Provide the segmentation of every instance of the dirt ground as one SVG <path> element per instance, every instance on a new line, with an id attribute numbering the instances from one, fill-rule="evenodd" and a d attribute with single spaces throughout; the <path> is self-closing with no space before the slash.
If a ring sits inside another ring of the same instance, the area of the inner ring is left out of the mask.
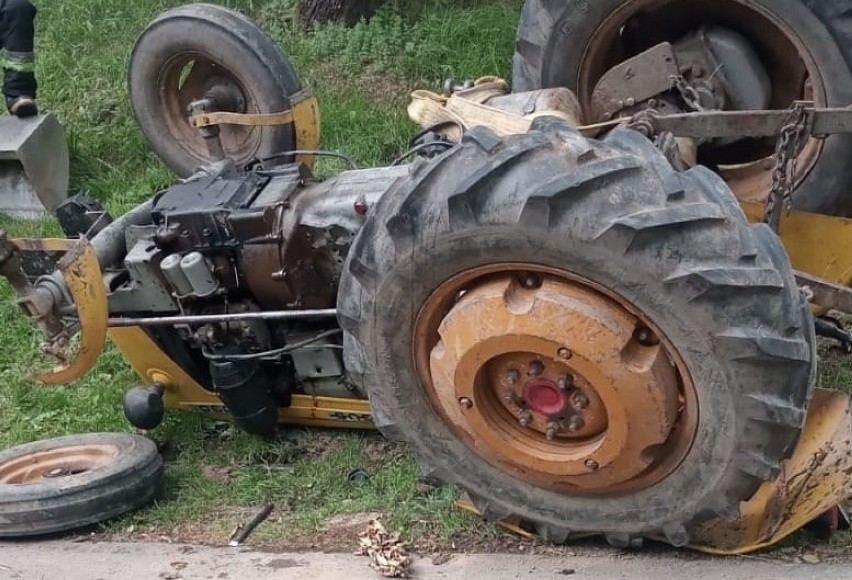
<path id="1" fill-rule="evenodd" d="M 171 544 L 49 541 L 45 542 L 0 543 L 0 580 L 36 580 L 60 578 L 64 580 L 248 580 L 282 579 L 293 580 L 369 580 L 381 577 L 369 568 L 367 558 L 346 554 L 300 553 L 280 553 L 242 548 L 216 548 Z M 782 579 L 852 578 L 848 564 L 791 564 L 755 557 L 725 558 L 698 558 L 687 555 L 654 553 L 626 554 L 607 550 L 557 555 L 454 555 L 438 560 L 423 558 L 415 559 L 412 577 L 423 580 L 451 579 L 455 580 L 480 579 L 496 580 L 543 579 L 614 580 L 624 578 L 639 580 L 657 580 L 661 578 L 689 578 L 694 580 L 739 579 Z"/>

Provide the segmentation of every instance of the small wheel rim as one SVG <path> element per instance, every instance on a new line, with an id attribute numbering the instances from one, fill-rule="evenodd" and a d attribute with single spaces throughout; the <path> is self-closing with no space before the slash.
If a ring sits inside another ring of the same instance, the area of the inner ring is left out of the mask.
<path id="1" fill-rule="evenodd" d="M 420 309 L 414 331 L 414 356 L 419 378 L 434 409 L 450 430 L 478 456 L 517 478 L 537 486 L 574 495 L 608 495 L 646 489 L 670 475 L 689 453 L 697 430 L 698 406 L 694 385 L 681 358 L 660 330 L 624 299 L 586 279 L 558 270 L 514 264 L 491 266 L 462 273 L 438 288 Z"/>
<path id="2" fill-rule="evenodd" d="M 619 50 L 617 42 L 620 32 L 630 19 L 646 9 L 651 12 L 671 9 L 688 11 L 690 19 L 695 22 L 721 20 L 727 25 L 743 32 L 772 56 L 768 67 L 773 86 L 773 97 L 770 108 L 788 108 L 793 100 L 812 100 L 819 106 L 827 106 L 827 94 L 824 80 L 812 54 L 797 32 L 752 0 L 721 0 L 696 4 L 685 0 L 633 0 L 614 10 L 596 31 L 584 54 L 578 81 L 578 91 L 585 110 L 589 110 L 595 84 L 606 70 Z M 719 153 L 730 152 L 732 147 L 724 147 L 709 156 L 702 147 L 699 151 L 699 162 L 716 166 L 719 173 L 741 201 L 765 202 L 771 188 L 774 153 L 774 141 L 765 139 L 758 148 L 752 143 L 749 149 L 760 152 L 754 157 L 720 160 Z M 824 147 L 824 140 L 810 138 L 797 158 L 795 181 L 796 187 L 805 180 L 817 163 Z M 649 25 L 657 28 L 651 38 L 660 38 L 659 21 L 655 20 Z M 622 59 L 632 55 L 621 55 Z"/>
<path id="3" fill-rule="evenodd" d="M 87 444 L 85 445 L 72 445 L 22 454 L 0 463 L 0 484 L 13 485 L 28 485 L 51 482 L 62 482 L 91 473 L 112 464 L 120 454 L 119 448 L 113 445 L 101 444 Z"/>
<path id="4" fill-rule="evenodd" d="M 197 52 L 184 52 L 176 54 L 163 64 L 158 76 L 158 96 L 163 112 L 163 124 L 171 138 L 189 154 L 200 162 L 209 159 L 207 147 L 199 131 L 189 123 L 189 106 L 193 101 L 212 96 L 216 105 L 216 110 L 239 113 L 260 112 L 258 99 L 250 87 L 241 81 L 238 75 L 207 55 Z M 262 137 L 262 128 L 232 125 L 221 125 L 220 138 L 226 155 L 241 163 L 246 163 L 254 157 L 259 149 Z"/>

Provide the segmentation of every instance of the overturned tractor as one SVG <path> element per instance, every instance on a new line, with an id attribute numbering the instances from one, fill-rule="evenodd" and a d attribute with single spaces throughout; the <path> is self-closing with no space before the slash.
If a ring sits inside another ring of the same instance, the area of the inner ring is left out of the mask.
<path id="1" fill-rule="evenodd" d="M 831 163 L 851 138 L 852 117 L 850 96 L 826 89 L 825 62 L 808 57 L 787 83 L 775 84 L 776 53 L 727 24 L 748 7 L 765 14 L 764 2 L 724 2 L 698 22 L 616 49 L 635 28 L 588 9 L 548 14 L 547 3 L 529 1 L 520 37 L 515 95 L 494 78 L 437 94 L 417 93 L 410 113 L 426 126 L 407 154 L 391 167 L 345 171 L 323 182 L 311 175 L 318 151 L 318 107 L 277 45 L 243 16 L 211 5 L 190 5 L 165 12 L 143 32 L 132 55 L 129 82 L 134 111 L 154 150 L 184 179 L 116 220 L 85 199 L 74 198 L 56 210 L 68 240 L 2 240 L 0 270 L 18 292 L 23 310 L 46 335 L 45 350 L 63 364 L 38 378 L 45 383 L 69 382 L 94 366 L 108 334 L 146 384 L 127 393 L 125 413 L 138 428 L 156 429 L 167 406 L 229 416 L 246 431 L 264 435 L 279 422 L 373 428 L 410 444 L 425 477 L 466 487 L 479 511 L 490 520 L 518 516 L 551 542 L 590 532 L 604 534 L 614 546 L 635 545 L 647 536 L 721 553 L 746 552 L 777 541 L 844 500 L 849 492 L 849 401 L 844 395 L 814 390 L 817 328 L 848 341 L 848 334 L 814 319 L 828 307 L 851 312 L 847 219 L 791 210 L 791 206 L 844 215 L 849 163 Z M 599 15 L 604 21 L 568 78 L 544 74 L 568 69 L 552 63 L 559 38 L 545 24 L 571 31 Z M 772 37 L 783 50 L 800 47 L 792 38 Z M 642 2 L 621 2 L 616 16 Z M 644 26 L 660 14 L 644 11 Z"/>

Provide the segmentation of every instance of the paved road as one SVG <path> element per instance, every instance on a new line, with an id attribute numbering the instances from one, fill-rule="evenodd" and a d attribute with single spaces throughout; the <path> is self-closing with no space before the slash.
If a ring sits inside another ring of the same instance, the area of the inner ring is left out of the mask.
<path id="1" fill-rule="evenodd" d="M 165 544 L 81 543 L 52 541 L 33 543 L 0 543 L 0 580 L 353 580 L 377 580 L 379 576 L 367 568 L 366 559 L 343 554 L 275 554 L 243 548 L 205 548 Z M 692 559 L 666 555 L 624 555 L 606 553 L 601 555 L 564 557 L 479 555 L 473 556 L 455 556 L 438 567 L 427 558 L 416 561 L 414 578 L 422 580 L 615 580 L 625 578 L 633 580 L 710 580 L 735 579 L 762 580 L 835 579 L 852 578 L 852 565 L 795 565 L 772 562 L 754 558 L 716 559 Z"/>

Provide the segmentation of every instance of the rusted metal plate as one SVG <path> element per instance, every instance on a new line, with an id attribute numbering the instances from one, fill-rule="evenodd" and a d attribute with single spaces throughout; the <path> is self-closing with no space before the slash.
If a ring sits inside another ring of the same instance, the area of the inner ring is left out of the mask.
<path id="1" fill-rule="evenodd" d="M 673 88 L 674 80 L 680 75 L 675 55 L 671 44 L 666 41 L 612 68 L 604 74 L 595 87 L 591 101 L 593 119 L 597 121 L 608 120 L 621 110 L 635 106 Z"/>
<path id="2" fill-rule="evenodd" d="M 711 111 L 657 116 L 654 121 L 656 129 L 661 132 L 670 132 L 679 137 L 702 138 L 753 138 L 777 136 L 790 119 L 790 110 L 766 110 L 764 111 Z M 806 113 L 810 135 L 819 136 L 843 133 L 852 133 L 852 108 L 813 108 L 813 104 L 809 103 Z"/>

